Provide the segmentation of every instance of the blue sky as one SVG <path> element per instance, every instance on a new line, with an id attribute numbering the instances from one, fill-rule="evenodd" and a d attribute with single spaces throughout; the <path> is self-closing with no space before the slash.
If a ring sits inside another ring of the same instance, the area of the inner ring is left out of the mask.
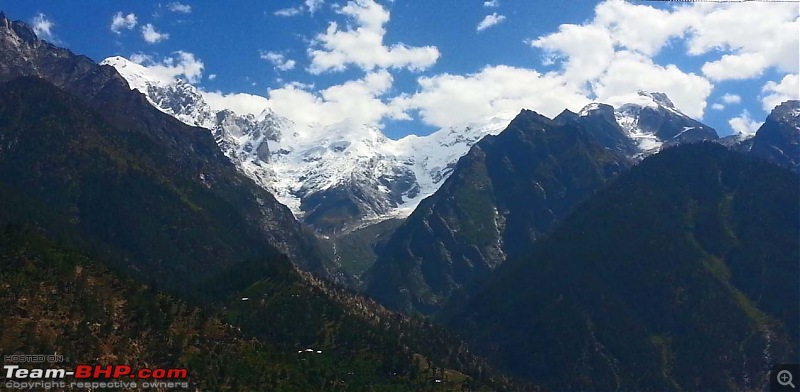
<path id="1" fill-rule="evenodd" d="M 129 1 L 104 2 L 78 0 L 10 2 L 1 6 L 10 18 L 32 22 L 42 37 L 99 61 L 113 55 L 125 56 L 170 76 L 187 79 L 202 89 L 212 106 L 256 113 L 267 107 L 299 123 L 368 123 L 380 126 L 393 139 L 409 133 L 425 134 L 442 127 L 459 125 L 499 113 L 514 113 L 525 107 L 552 117 L 566 107 L 576 111 L 591 100 L 620 103 L 639 89 L 666 92 L 680 109 L 716 128 L 720 134 L 754 131 L 772 107 L 784 99 L 798 99 L 798 44 L 800 5 L 788 3 L 675 3 L 636 1 L 541 1 L 507 0 L 479 1 L 355 0 L 211 1 L 153 2 Z"/>

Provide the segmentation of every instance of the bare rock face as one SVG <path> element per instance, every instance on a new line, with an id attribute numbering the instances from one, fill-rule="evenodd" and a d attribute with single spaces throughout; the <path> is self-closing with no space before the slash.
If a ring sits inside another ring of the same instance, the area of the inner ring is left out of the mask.
<path id="1" fill-rule="evenodd" d="M 100 114 L 113 127 L 127 131 L 163 148 L 164 153 L 154 158 L 168 167 L 172 174 L 200 181 L 210 193 L 229 202 L 233 212 L 241 215 L 264 240 L 289 256 L 292 261 L 303 269 L 325 276 L 331 276 L 326 259 L 315 237 L 305 231 L 289 209 L 282 205 L 268 192 L 243 175 L 220 150 L 211 132 L 206 129 L 188 125 L 154 108 L 146 97 L 138 91 L 132 91 L 128 81 L 119 74 L 115 67 L 97 64 L 86 56 L 81 56 L 37 38 L 31 27 L 22 22 L 9 20 L 3 14 L 0 18 L 0 81 L 6 81 L 25 76 L 36 76 L 56 86 L 82 101 Z M 213 120 L 211 113 L 193 105 L 199 96 L 190 85 L 178 83 L 166 90 L 160 91 L 152 97 L 175 113 L 191 113 L 200 121 Z M 259 149 L 254 145 L 253 153 Z"/>

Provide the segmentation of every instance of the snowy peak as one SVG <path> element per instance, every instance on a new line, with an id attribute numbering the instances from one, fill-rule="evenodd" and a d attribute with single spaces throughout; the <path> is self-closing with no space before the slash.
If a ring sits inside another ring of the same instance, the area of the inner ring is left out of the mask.
<path id="1" fill-rule="evenodd" d="M 238 114 L 230 110 L 214 110 L 205 102 L 201 91 L 183 80 L 162 77 L 158 73 L 117 55 L 105 60 L 101 64 L 113 66 L 128 82 L 130 87 L 144 93 L 153 106 L 187 124 L 209 129 L 222 150 L 243 172 L 270 191 L 298 217 L 325 234 L 345 231 L 358 226 L 362 222 L 409 214 L 422 199 L 432 194 L 451 172 L 457 160 L 466 153 L 473 144 L 488 134 L 497 134 L 507 126 L 510 118 L 497 117 L 459 127 L 443 129 L 425 137 L 411 136 L 392 141 L 374 126 L 346 122 L 324 125 L 299 125 L 277 115 L 267 108 L 258 116 Z"/>
<path id="2" fill-rule="evenodd" d="M 657 152 L 662 148 L 669 145 L 706 140 L 717 140 L 718 136 L 715 130 L 695 120 L 681 112 L 665 93 L 639 91 L 636 96 L 628 96 L 615 101 L 624 101 L 615 108 L 608 105 L 597 103 L 592 103 L 583 108 L 579 113 L 580 118 L 602 117 L 607 124 L 611 115 L 622 132 L 635 146 L 632 152 L 633 157 L 640 158 Z M 612 130 L 605 124 L 605 136 L 613 136 Z M 617 143 L 614 148 L 620 149 L 625 147 Z"/>
<path id="3" fill-rule="evenodd" d="M 267 108 L 258 116 L 241 114 L 228 110 L 214 110 L 206 103 L 200 90 L 183 80 L 164 77 L 153 70 L 118 56 L 106 59 L 101 64 L 113 66 L 128 82 L 131 88 L 143 92 L 152 105 L 188 124 L 209 129 L 222 150 L 243 172 L 272 193 L 298 217 L 322 233 L 331 234 L 346 232 L 366 222 L 407 215 L 425 198 L 433 194 L 452 172 L 456 163 L 474 144 L 487 135 L 497 135 L 507 127 L 514 115 L 492 117 L 473 123 L 442 129 L 427 136 L 410 135 L 398 140 L 389 139 L 375 126 L 346 122 L 323 125 L 299 125 L 277 115 Z M 617 108 L 606 104 L 592 103 L 577 114 L 565 111 L 555 121 L 576 121 L 590 127 L 606 147 L 630 156 L 644 156 L 658 151 L 662 145 L 696 139 L 717 138 L 713 130 L 681 113 L 664 93 L 641 92 Z"/>
<path id="4" fill-rule="evenodd" d="M 166 85 L 174 81 L 172 80 L 164 80 L 156 75 L 155 73 L 151 72 L 145 67 L 120 56 L 114 56 L 103 60 L 99 65 L 108 65 L 114 67 L 128 82 L 131 89 L 136 89 L 143 93 L 147 93 L 148 86 L 153 85 Z"/>
<path id="5" fill-rule="evenodd" d="M 639 90 L 637 94 L 641 97 L 648 98 L 652 100 L 656 104 L 659 106 L 668 108 L 673 109 L 677 111 L 677 109 L 673 103 L 668 97 L 665 93 L 655 92 L 650 92 Z"/>
<path id="6" fill-rule="evenodd" d="M 775 121 L 793 125 L 794 127 L 798 127 L 798 121 L 800 121 L 800 101 L 796 100 L 788 100 L 775 107 L 771 112 L 769 116 Z"/>
<path id="7" fill-rule="evenodd" d="M 800 101 L 792 100 L 783 103 L 774 108 L 753 138 L 743 142 L 745 149 L 749 146 L 749 153 L 760 158 L 788 168 L 796 172 L 800 172 Z"/>

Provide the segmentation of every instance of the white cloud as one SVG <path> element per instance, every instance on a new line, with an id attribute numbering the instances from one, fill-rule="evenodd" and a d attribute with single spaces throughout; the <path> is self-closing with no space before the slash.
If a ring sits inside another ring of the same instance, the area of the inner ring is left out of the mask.
<path id="1" fill-rule="evenodd" d="M 288 8 L 280 9 L 274 12 L 274 15 L 279 16 L 285 17 L 289 17 L 293 16 L 300 15 L 303 11 L 302 7 L 291 7 L 293 8 Z"/>
<path id="2" fill-rule="evenodd" d="M 39 13 L 33 18 L 32 23 L 33 29 L 38 38 L 52 42 L 56 40 L 52 30 L 55 25 L 44 13 Z"/>
<path id="3" fill-rule="evenodd" d="M 296 16 L 302 14 L 307 11 L 309 14 L 313 14 L 321 8 L 324 3 L 324 0 L 305 0 L 303 5 L 292 7 L 280 9 L 274 12 L 274 15 L 278 16 L 287 17 Z"/>
<path id="4" fill-rule="evenodd" d="M 674 65 L 662 66 L 654 63 L 649 57 L 633 52 L 621 51 L 616 54 L 603 74 L 595 80 L 591 82 L 593 91 L 598 101 L 613 104 L 623 103 L 618 100 L 623 97 L 635 95 L 638 90 L 642 90 L 666 93 L 677 108 L 689 116 L 699 118 L 703 115 L 707 99 L 713 88 L 712 84 L 701 76 L 691 73 L 686 73 Z"/>
<path id="5" fill-rule="evenodd" d="M 284 55 L 280 53 L 274 52 L 265 52 L 263 50 L 260 54 L 260 58 L 268 61 L 272 63 L 276 70 L 285 71 L 290 70 L 294 68 L 296 64 L 295 60 L 290 59 L 286 59 Z"/>
<path id="6" fill-rule="evenodd" d="M 729 94 L 724 94 L 721 98 L 722 102 L 726 104 L 737 104 L 741 103 L 741 97 L 735 94 L 731 94 L 727 93 Z"/>
<path id="7" fill-rule="evenodd" d="M 118 12 L 112 16 L 112 22 L 110 26 L 111 31 L 119 35 L 123 29 L 130 30 L 136 26 L 137 22 L 137 18 L 134 13 L 130 13 L 125 16 L 122 12 Z"/>
<path id="8" fill-rule="evenodd" d="M 270 90 L 268 94 L 271 109 L 277 113 L 290 119 L 299 125 L 306 126 L 317 124 L 327 125 L 337 123 L 346 123 L 356 126 L 363 124 L 376 125 L 385 117 L 401 119 L 409 118 L 403 112 L 385 102 L 381 98 L 392 86 L 393 78 L 387 70 L 380 70 L 366 74 L 362 79 L 348 81 L 342 84 L 326 88 L 317 93 L 303 89 L 299 86 L 289 84 L 281 88 Z"/>
<path id="9" fill-rule="evenodd" d="M 217 74 L 209 74 L 207 78 L 209 79 L 207 80 L 215 80 L 217 78 Z"/>
<path id="10" fill-rule="evenodd" d="M 489 117 L 514 115 L 523 108 L 531 109 L 547 116 L 555 116 L 566 107 L 576 111 L 591 101 L 565 85 L 563 78 L 551 75 L 543 75 L 534 70 L 501 65 L 486 67 L 476 74 L 466 75 L 458 75 L 444 74 L 431 77 L 423 77 L 419 79 L 420 91 L 412 95 L 398 97 L 393 104 L 404 111 L 418 110 L 423 121 L 428 124 L 440 127 L 445 127 L 479 120 Z"/>
<path id="11" fill-rule="evenodd" d="M 280 88 L 268 90 L 267 97 L 248 94 L 223 94 L 219 92 L 203 92 L 204 97 L 213 109 L 230 109 L 243 114 L 257 114 L 268 108 L 292 121 L 299 127 L 345 123 L 355 127 L 364 124 L 378 126 L 382 118 L 408 119 L 407 115 L 380 98 L 392 87 L 393 79 L 389 72 L 384 69 L 366 74 L 362 79 L 348 81 L 340 85 L 335 85 L 316 92 L 307 90 L 312 87 L 301 83 L 288 83 Z"/>
<path id="12" fill-rule="evenodd" d="M 719 60 L 709 61 L 702 70 L 710 77 L 717 80 L 740 79 L 760 75 L 768 68 L 773 67 L 782 72 L 797 73 L 800 42 L 800 19 L 797 5 L 772 3 L 749 2 L 734 4 L 697 5 L 691 9 L 696 15 L 697 21 L 691 25 L 687 46 L 691 55 L 721 52 L 729 52 Z M 745 67 L 741 70 L 733 69 L 726 70 L 722 67 Z"/>
<path id="13" fill-rule="evenodd" d="M 318 10 L 319 10 L 324 3 L 324 0 L 305 0 L 305 5 L 310 13 L 313 14 Z"/>
<path id="14" fill-rule="evenodd" d="M 203 99 L 216 111 L 228 109 L 240 114 L 259 114 L 264 110 L 269 107 L 269 101 L 267 98 L 257 95 L 241 93 L 228 94 L 224 94 L 219 91 L 210 92 L 202 91 Z"/>
<path id="15" fill-rule="evenodd" d="M 741 95 L 724 94 L 718 102 L 707 102 L 716 81 L 738 78 L 749 78 L 775 69 L 781 76 L 763 86 L 761 100 L 766 110 L 786 99 L 798 97 L 797 64 L 798 8 L 777 4 L 681 4 L 666 8 L 615 0 L 604 1 L 595 7 L 595 16 L 581 24 L 564 24 L 557 31 L 526 41 L 544 52 L 543 62 L 558 65 L 556 70 L 544 74 L 533 69 L 493 64 L 468 75 L 428 74 L 418 77 L 417 92 L 392 97 L 393 69 L 426 70 L 440 58 L 438 49 L 432 46 L 412 47 L 402 44 L 385 44 L 386 28 L 390 19 L 388 10 L 372 0 L 350 0 L 344 6 L 332 6 L 347 22 L 330 22 L 327 29 L 313 37 L 308 52 L 311 63 L 307 71 L 316 74 L 355 67 L 365 72 L 364 77 L 337 85 L 320 87 L 285 81 L 282 87 L 269 90 L 266 97 L 243 94 L 207 93 L 209 102 L 245 113 L 258 113 L 267 107 L 299 124 L 330 124 L 347 121 L 357 124 L 378 125 L 387 118 L 404 119 L 417 112 L 424 123 L 439 127 L 448 127 L 499 115 L 514 115 L 525 107 L 551 117 L 567 108 L 576 111 L 591 101 L 622 103 L 640 90 L 665 92 L 684 113 L 697 118 L 702 117 L 706 109 L 724 110 L 726 106 L 742 103 Z M 752 132 L 758 125 L 746 111 L 730 120 L 730 126 L 738 132 Z M 265 59 L 278 66 L 291 60 L 267 53 Z M 309 2 L 298 2 L 295 15 L 312 12 Z M 681 62 L 681 54 L 701 57 L 689 62 Z M 670 57 L 659 56 L 666 47 L 671 48 Z M 496 0 L 482 2 L 487 7 L 497 6 Z M 671 65 L 663 58 L 674 59 Z"/>
<path id="16" fill-rule="evenodd" d="M 190 83 L 196 83 L 201 80 L 204 67 L 202 60 L 195 58 L 194 54 L 182 51 L 176 51 L 172 57 L 167 57 L 159 61 L 154 60 L 151 56 L 139 53 L 130 56 L 130 60 L 144 66 L 161 80 L 167 82 L 171 81 L 177 78 L 182 77 Z"/>
<path id="17" fill-rule="evenodd" d="M 767 61 L 761 53 L 745 53 L 740 55 L 723 55 L 721 59 L 705 63 L 702 67 L 703 73 L 711 79 L 717 81 L 735 79 L 737 80 L 748 79 L 758 76 L 766 69 Z"/>
<path id="18" fill-rule="evenodd" d="M 614 58 L 614 43 L 609 32 L 601 27 L 592 25 L 582 26 L 566 24 L 560 26 L 558 32 L 530 41 L 531 45 L 545 50 L 548 57 L 547 62 L 551 64 L 557 59 L 564 59 L 563 72 L 567 80 L 577 85 L 583 85 L 586 81 L 596 78 L 602 74 Z"/>
<path id="19" fill-rule="evenodd" d="M 600 101 L 614 96 L 632 94 L 640 89 L 666 92 L 681 110 L 693 117 L 702 117 L 705 107 L 705 102 L 713 87 L 709 80 L 746 79 L 761 75 L 767 68 L 774 67 L 785 72 L 798 68 L 798 7 L 779 4 L 695 4 L 675 6 L 670 9 L 660 9 L 647 5 L 632 4 L 621 0 L 609 0 L 597 5 L 593 19 L 580 25 L 569 24 L 560 26 L 557 32 L 529 41 L 531 45 L 545 51 L 544 65 L 559 63 L 566 80 Z M 673 64 L 655 64 L 651 59 L 674 40 L 683 40 L 689 55 L 705 54 L 712 58 L 702 66 L 702 75 L 684 70 Z"/>
<path id="20" fill-rule="evenodd" d="M 488 1 L 485 1 L 483 4 L 484 7 L 489 8 L 494 8 L 499 7 L 499 0 L 492 0 Z"/>
<path id="21" fill-rule="evenodd" d="M 796 73 L 787 75 L 778 83 L 770 81 L 765 84 L 762 89 L 762 104 L 765 111 L 769 112 L 780 104 L 788 100 L 800 100 L 800 79 Z"/>
<path id="22" fill-rule="evenodd" d="M 191 13 L 192 9 L 191 5 L 179 3 L 180 2 L 172 2 L 167 5 L 168 9 L 173 12 L 186 13 Z"/>
<path id="23" fill-rule="evenodd" d="M 143 26 L 141 30 L 143 39 L 148 43 L 154 44 L 160 42 L 169 38 L 169 33 L 161 33 L 157 31 L 153 25 L 149 23 Z"/>
<path id="24" fill-rule="evenodd" d="M 336 11 L 349 18 L 354 25 L 341 29 L 337 23 L 331 22 L 325 32 L 316 36 L 309 51 L 311 62 L 309 70 L 313 75 L 329 71 L 342 71 L 350 65 L 354 65 L 366 71 L 371 71 L 377 68 L 407 68 L 411 70 L 423 70 L 434 64 L 440 56 L 438 49 L 432 46 L 418 47 L 410 47 L 401 43 L 385 46 L 383 40 L 386 32 L 385 25 L 389 20 L 390 15 L 388 11 L 373 0 L 352 0 Z"/>
<path id="25" fill-rule="evenodd" d="M 496 13 L 494 13 L 485 16 L 484 19 L 480 21 L 476 28 L 477 31 L 482 31 L 486 29 L 496 25 L 504 21 L 506 17 L 504 15 L 500 15 Z"/>
<path id="26" fill-rule="evenodd" d="M 732 118 L 729 120 L 729 124 L 734 133 L 734 134 L 747 135 L 751 135 L 756 133 L 756 132 L 763 123 L 755 121 L 751 118 L 749 112 L 745 110 L 737 117 Z"/>
<path id="27" fill-rule="evenodd" d="M 656 54 L 671 38 L 684 36 L 685 32 L 697 20 L 689 8 L 684 7 L 671 10 L 661 10 L 648 5 L 634 4 L 619 0 L 611 0 L 599 4 L 595 10 L 595 16 L 592 25 L 605 31 L 617 46 L 649 56 Z"/>

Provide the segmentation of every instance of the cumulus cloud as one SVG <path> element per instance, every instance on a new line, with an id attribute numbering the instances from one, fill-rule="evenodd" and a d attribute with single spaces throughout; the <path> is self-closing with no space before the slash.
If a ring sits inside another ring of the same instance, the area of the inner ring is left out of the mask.
<path id="1" fill-rule="evenodd" d="M 130 60 L 147 68 L 162 81 L 167 82 L 171 81 L 177 78 L 182 78 L 191 83 L 196 83 L 201 80 L 204 68 L 204 64 L 201 60 L 196 58 L 194 54 L 182 51 L 175 51 L 172 56 L 164 58 L 160 61 L 154 60 L 152 56 L 139 53 L 131 56 Z"/>
<path id="2" fill-rule="evenodd" d="M 758 122 L 753 120 L 747 110 L 744 110 L 740 115 L 729 120 L 729 124 L 734 133 L 734 134 L 745 135 L 752 135 L 756 133 L 756 132 L 763 123 L 764 122 Z"/>
<path id="3" fill-rule="evenodd" d="M 217 78 L 217 74 L 209 74 L 207 78 L 209 79 L 207 80 L 215 80 Z"/>
<path id="4" fill-rule="evenodd" d="M 152 24 L 149 23 L 143 26 L 141 30 L 143 39 L 148 43 L 152 44 L 160 42 L 169 38 L 169 33 L 164 33 L 158 32 Z"/>
<path id="5" fill-rule="evenodd" d="M 703 73 L 711 79 L 716 81 L 736 79 L 740 80 L 745 79 L 749 79 L 760 75 L 766 69 L 767 61 L 761 53 L 746 53 L 738 55 L 723 55 L 721 59 L 705 63 L 702 67 Z"/>
<path id="6" fill-rule="evenodd" d="M 328 87 L 317 92 L 308 90 L 309 86 L 298 83 L 288 83 L 283 87 L 269 90 L 266 97 L 248 94 L 223 94 L 219 92 L 203 92 L 204 97 L 211 106 L 217 110 L 225 108 L 241 113 L 257 114 L 268 108 L 278 114 L 291 120 L 299 127 L 336 124 L 348 124 L 354 126 L 365 124 L 378 125 L 383 118 L 409 119 L 407 115 L 383 100 L 382 96 L 392 87 L 393 79 L 389 72 L 384 69 L 366 74 L 363 78 Z"/>
<path id="7" fill-rule="evenodd" d="M 394 105 L 403 110 L 418 110 L 423 121 L 430 125 L 445 127 L 479 120 L 493 116 L 507 117 L 515 114 L 523 108 L 531 109 L 548 116 L 555 116 L 566 107 L 576 111 L 591 101 L 586 97 L 565 85 L 563 78 L 552 75 L 543 75 L 534 70 L 502 65 L 486 67 L 477 73 L 468 75 L 458 75 L 444 74 L 431 77 L 423 77 L 419 79 L 420 91 L 412 95 L 402 96 L 396 99 Z"/>
<path id="8" fill-rule="evenodd" d="M 385 102 L 381 98 L 392 86 L 393 78 L 387 70 L 379 70 L 367 74 L 361 79 L 348 81 L 340 85 L 335 85 L 324 89 L 319 92 L 308 91 L 294 85 L 289 85 L 269 91 L 270 106 L 275 112 L 285 116 L 304 126 L 319 124 L 325 125 L 337 123 L 346 123 L 354 125 L 366 124 L 378 125 L 383 118 L 407 119 L 409 117 Z"/>
<path id="9" fill-rule="evenodd" d="M 724 94 L 721 98 L 722 102 L 726 104 L 737 104 L 741 103 L 741 98 L 739 95 L 733 94 Z"/>
<path id="10" fill-rule="evenodd" d="M 413 113 L 427 124 L 443 128 L 494 116 L 512 116 L 524 107 L 552 117 L 566 108 L 576 111 L 591 101 L 623 104 L 640 90 L 665 92 L 683 113 L 701 119 L 706 109 L 720 110 L 743 102 L 740 95 L 724 94 L 717 102 L 707 102 L 717 81 L 748 78 L 774 71 L 779 73 L 777 80 L 765 84 L 759 97 L 767 111 L 785 99 L 798 98 L 797 54 L 798 9 L 783 4 L 729 3 L 680 4 L 666 8 L 615 0 L 601 1 L 591 19 L 579 24 L 564 24 L 555 31 L 525 41 L 544 54 L 543 62 L 556 68 L 546 73 L 529 68 L 490 64 L 470 74 L 427 74 L 417 77 L 417 91 L 392 96 L 395 69 L 428 70 L 438 59 L 441 53 L 433 46 L 412 47 L 401 43 L 385 43 L 386 27 L 390 19 L 389 11 L 373 0 L 351 0 L 342 6 L 333 7 L 347 22 L 330 22 L 326 29 L 311 39 L 308 51 L 311 75 L 354 68 L 363 70 L 363 77 L 336 85 L 319 87 L 293 82 L 281 82 L 284 86 L 269 90 L 264 97 L 242 94 L 206 93 L 210 103 L 246 113 L 260 113 L 266 106 L 300 125 L 346 123 L 379 125 L 386 119 L 408 119 Z M 758 126 L 748 112 L 743 112 L 728 124 L 737 132 L 753 132 Z M 684 67 L 664 61 L 660 55 L 666 47 L 697 59 Z M 261 55 L 275 66 L 297 67 L 279 52 L 266 52 Z M 306 2 L 286 14 L 311 13 L 312 7 Z M 497 6 L 497 0 L 482 2 L 488 8 Z"/>
<path id="11" fill-rule="evenodd" d="M 797 74 L 788 74 L 778 83 L 771 81 L 766 83 L 762 89 L 762 104 L 765 111 L 769 112 L 780 104 L 788 100 L 800 100 L 800 79 Z"/>
<path id="12" fill-rule="evenodd" d="M 191 5 L 179 3 L 180 2 L 172 2 L 167 5 L 167 7 L 170 11 L 174 12 L 183 13 L 187 13 L 187 14 L 192 12 L 192 8 Z"/>
<path id="13" fill-rule="evenodd" d="M 335 22 L 331 22 L 325 32 L 316 36 L 309 51 L 311 62 L 309 73 L 318 74 L 329 71 L 342 71 L 350 65 L 356 66 L 366 71 L 372 71 L 378 68 L 406 68 L 412 70 L 424 70 L 434 64 L 440 56 L 438 49 L 432 46 L 411 47 L 399 42 L 388 47 L 384 45 L 385 25 L 389 20 L 390 14 L 384 7 L 372 0 L 359 0 L 350 2 L 336 11 L 349 19 L 352 24 L 342 28 Z"/>
<path id="14" fill-rule="evenodd" d="M 492 0 L 490 1 L 485 1 L 483 4 L 484 7 L 489 8 L 494 8 L 499 7 L 499 1 L 497 0 Z"/>
<path id="15" fill-rule="evenodd" d="M 203 99 L 215 110 L 231 110 L 239 114 L 252 114 L 257 115 L 269 107 L 269 100 L 265 97 L 257 95 L 242 93 L 225 94 L 219 91 L 202 91 Z"/>
<path id="16" fill-rule="evenodd" d="M 299 6 L 280 9 L 273 13 L 277 16 L 288 17 L 300 15 L 306 12 L 313 14 L 323 6 L 325 0 L 305 0 L 304 4 Z"/>
<path id="17" fill-rule="evenodd" d="M 547 55 L 548 64 L 563 59 L 563 67 L 562 71 L 568 81 L 580 85 L 601 75 L 614 58 L 614 43 L 608 31 L 599 26 L 581 26 L 568 24 L 560 26 L 558 32 L 529 41 L 531 45 L 544 50 Z"/>
<path id="18" fill-rule="evenodd" d="M 687 45 L 689 53 L 696 55 L 714 53 L 721 51 L 729 52 L 720 59 L 707 62 L 702 69 L 709 77 L 716 80 L 739 79 L 760 75 L 767 69 L 772 67 L 782 72 L 794 73 L 798 71 L 798 57 L 800 57 L 800 37 L 797 33 L 800 28 L 800 21 L 797 4 L 787 4 L 756 2 L 730 4 L 696 5 L 690 8 L 697 21 L 690 26 Z M 723 68 L 725 67 L 743 67 L 742 70 Z"/>
<path id="19" fill-rule="evenodd" d="M 496 13 L 494 13 L 485 16 L 484 19 L 479 22 L 476 28 L 477 31 L 482 31 L 503 22 L 507 18 L 503 15 L 500 15 Z"/>
<path id="20" fill-rule="evenodd" d="M 592 89 L 598 101 L 613 104 L 620 104 L 640 90 L 660 92 L 666 93 L 677 107 L 687 115 L 697 118 L 702 117 L 706 104 L 706 100 L 713 88 L 712 84 L 701 76 L 691 73 L 684 72 L 674 65 L 662 66 L 654 63 L 650 58 L 635 52 L 622 51 L 615 54 L 604 73 L 592 82 Z"/>
<path id="21" fill-rule="evenodd" d="M 296 64 L 295 60 L 285 58 L 285 57 L 282 53 L 268 51 L 270 52 L 261 51 L 260 54 L 260 58 L 268 61 L 273 64 L 274 68 L 281 71 L 285 71 L 290 70 L 294 68 Z"/>
<path id="22" fill-rule="evenodd" d="M 53 32 L 53 28 L 56 24 L 43 13 L 38 13 L 33 19 L 31 23 L 34 31 L 38 38 L 49 41 L 53 42 L 56 40 Z"/>
<path id="23" fill-rule="evenodd" d="M 112 21 L 110 27 L 111 31 L 117 34 L 120 34 L 122 30 L 130 30 L 134 28 L 137 24 L 137 18 L 134 13 L 130 13 L 125 16 L 122 12 L 118 12 L 112 16 Z"/>
<path id="24" fill-rule="evenodd" d="M 658 9 L 648 5 L 633 4 L 620 0 L 610 0 L 597 5 L 593 19 L 580 25 L 568 24 L 560 26 L 558 31 L 529 41 L 531 45 L 545 51 L 544 64 L 561 64 L 560 71 L 569 82 L 600 101 L 616 96 L 635 93 L 639 89 L 666 92 L 680 109 L 690 116 L 699 118 L 703 115 L 707 99 L 713 87 L 711 82 L 732 79 L 747 79 L 758 76 L 771 67 L 787 72 L 798 69 L 798 7 L 784 4 L 730 3 L 680 5 L 669 9 Z M 689 55 L 706 55 L 712 58 L 701 67 L 702 74 L 688 72 L 673 64 L 662 65 L 653 63 L 653 57 L 675 40 L 683 41 Z"/>

